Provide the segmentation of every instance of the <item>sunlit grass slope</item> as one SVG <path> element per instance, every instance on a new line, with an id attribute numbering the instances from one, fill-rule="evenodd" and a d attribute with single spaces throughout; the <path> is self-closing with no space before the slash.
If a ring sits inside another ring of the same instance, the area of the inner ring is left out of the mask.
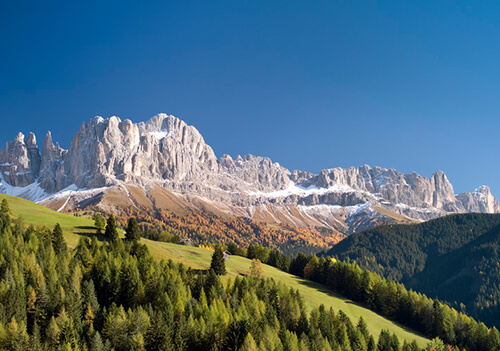
<path id="1" fill-rule="evenodd" d="M 57 222 L 61 225 L 67 242 L 70 247 L 75 247 L 78 243 L 80 235 L 91 234 L 95 233 L 94 222 L 93 220 L 89 218 L 79 217 L 57 212 L 37 204 L 21 198 L 2 194 L 0 194 L 0 200 L 7 199 L 12 213 L 16 218 L 22 216 L 24 222 L 28 225 L 53 227 Z"/>
<path id="2" fill-rule="evenodd" d="M 306 304 L 309 309 L 324 304 L 327 308 L 332 307 L 337 311 L 341 310 L 349 316 L 355 324 L 362 315 L 368 325 L 370 332 L 377 337 L 382 329 L 387 329 L 396 334 L 400 340 L 405 339 L 409 341 L 416 340 L 420 347 L 424 347 L 430 340 L 416 334 L 412 331 L 373 312 L 358 305 L 351 301 L 329 291 L 322 285 L 301 278 L 284 272 L 274 267 L 263 264 L 264 272 L 264 276 L 273 278 L 282 282 L 292 288 L 298 289 Z M 212 251 L 190 246 L 185 246 L 168 243 L 157 242 L 143 239 L 152 254 L 156 257 L 162 259 L 171 259 L 176 262 L 180 262 L 194 269 L 207 269 L 210 265 Z M 237 256 L 232 256 L 226 262 L 226 268 L 230 276 L 235 276 L 249 272 L 251 262 L 249 259 Z"/>
<path id="3" fill-rule="evenodd" d="M 405 339 L 411 341 L 415 339 L 422 348 L 429 340 L 379 315 L 327 290 L 324 286 L 289 274 L 267 265 L 263 265 L 264 271 L 264 276 L 274 278 L 295 289 L 299 290 L 306 304 L 309 309 L 324 304 L 327 308 L 332 307 L 337 311 L 341 310 L 349 316 L 355 324 L 361 315 L 367 322 L 370 332 L 377 337 L 382 329 L 387 329 L 396 334 L 401 340 Z M 25 224 L 39 226 L 44 225 L 52 227 L 58 222 L 63 229 L 66 241 L 70 247 L 75 247 L 81 235 L 93 235 L 95 231 L 92 219 L 74 216 L 57 212 L 23 199 L 6 195 L 0 193 L 0 199 L 7 199 L 14 217 L 22 216 Z M 208 269 L 211 260 L 212 251 L 190 246 L 185 246 L 142 239 L 154 257 L 182 263 L 194 269 Z M 233 277 L 249 272 L 251 260 L 237 256 L 232 256 L 226 263 L 228 275 Z"/>

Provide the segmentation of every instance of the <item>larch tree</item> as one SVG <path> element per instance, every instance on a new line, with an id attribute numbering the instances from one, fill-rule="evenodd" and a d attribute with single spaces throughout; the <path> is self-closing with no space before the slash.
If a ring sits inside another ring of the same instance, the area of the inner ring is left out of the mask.
<path id="1" fill-rule="evenodd" d="M 262 266 L 261 261 L 258 259 L 252 259 L 251 264 L 250 271 L 250 275 L 256 277 L 257 277 L 263 274 L 264 270 Z"/>

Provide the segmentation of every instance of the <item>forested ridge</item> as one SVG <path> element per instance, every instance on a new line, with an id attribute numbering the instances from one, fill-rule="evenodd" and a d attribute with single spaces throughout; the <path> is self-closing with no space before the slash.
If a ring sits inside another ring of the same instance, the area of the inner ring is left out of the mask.
<path id="1" fill-rule="evenodd" d="M 364 320 L 351 321 L 343 312 L 321 307 L 307 313 L 299 293 L 273 280 L 244 276 L 223 280 L 212 271 L 194 271 L 174 262 L 157 261 L 149 254 L 148 249 L 130 235 L 125 240 L 116 237 L 105 242 L 98 242 L 96 236 L 82 237 L 76 249 L 68 249 L 58 225 L 53 228 L 25 228 L 21 220 L 12 221 L 7 203 L 3 201 L 0 216 L 0 349 L 11 350 L 378 350 L 419 350 L 415 343 L 400 342 L 395 336 L 384 330 L 376 339 L 368 333 Z M 444 347 L 440 340 L 434 340 L 433 345 Z M 134 229 L 134 223 L 127 230 L 129 235 Z"/>
<path id="2" fill-rule="evenodd" d="M 448 301 L 452 302 L 465 311 L 469 311 L 489 325 L 499 325 L 500 319 L 500 226 L 497 226 L 466 245 L 445 255 L 434 258 L 422 272 L 414 276 L 410 283 L 412 287 L 421 291 L 425 291 L 431 296 L 441 296 Z"/>
<path id="3" fill-rule="evenodd" d="M 361 267 L 377 273 L 392 280 L 403 282 L 407 286 L 447 302 L 458 309 L 466 312 L 492 326 L 500 324 L 500 282 L 499 255 L 500 244 L 498 238 L 500 230 L 500 215 L 476 214 L 452 215 L 416 225 L 393 225 L 376 228 L 352 235 L 333 247 L 326 254 L 348 262 L 355 262 Z"/>
<path id="4" fill-rule="evenodd" d="M 435 299 L 432 299 L 421 293 L 409 290 L 402 284 L 385 279 L 375 273 L 361 269 L 358 265 L 338 261 L 312 255 L 307 256 L 300 254 L 290 262 L 290 273 L 296 274 L 325 285 L 330 289 L 376 312 L 411 328 L 430 338 L 438 337 L 449 345 L 457 345 L 462 348 L 477 351 L 500 350 L 500 332 L 494 327 L 490 329 L 483 323 Z"/>

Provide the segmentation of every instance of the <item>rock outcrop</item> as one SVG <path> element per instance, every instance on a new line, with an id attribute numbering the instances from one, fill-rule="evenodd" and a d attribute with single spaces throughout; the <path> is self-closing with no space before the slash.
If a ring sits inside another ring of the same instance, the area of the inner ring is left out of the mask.
<path id="1" fill-rule="evenodd" d="M 36 138 L 33 133 L 29 133 L 25 143 L 25 136 L 19 132 L 14 141 L 7 143 L 5 149 L 0 150 L 0 170 L 2 173 L 5 180 L 13 186 L 22 187 L 27 186 L 35 181 L 39 173 L 41 164 L 41 156 L 36 143 Z"/>
<path id="2" fill-rule="evenodd" d="M 410 219 L 424 220 L 455 212 L 475 212 L 500 213 L 500 204 L 487 187 L 480 187 L 473 192 L 455 195 L 453 187 L 443 172 L 439 171 L 427 178 L 414 173 L 404 174 L 392 169 L 364 166 L 359 167 L 326 169 L 316 174 L 297 170 L 292 172 L 267 158 L 250 155 L 234 158 L 226 154 L 218 159 L 197 130 L 176 117 L 160 114 L 145 122 L 135 124 L 117 117 L 108 118 L 96 117 L 83 124 L 66 151 L 54 143 L 50 132 L 46 135 L 40 154 L 34 134 L 30 133 L 26 139 L 21 133 L 0 152 L 0 169 L 3 179 L 0 190 L 5 192 L 12 187 L 30 187 L 30 192 L 18 192 L 50 204 L 51 195 L 71 187 L 72 195 L 79 189 L 115 188 L 115 192 L 122 191 L 129 205 L 148 203 L 156 204 L 161 202 L 151 189 L 163 188 L 183 198 L 184 203 L 198 204 L 202 201 L 208 206 L 230 214 L 260 217 L 267 221 L 288 222 L 293 225 L 334 227 L 350 233 L 357 228 L 367 228 L 372 223 L 387 223 L 381 218 L 392 218 L 391 213 Z M 144 190 L 144 200 L 132 199 L 130 187 L 138 187 Z M 79 193 L 80 202 L 95 204 L 97 200 L 83 202 L 85 195 Z M 104 196 L 102 191 L 91 191 L 87 194 L 99 194 L 99 200 Z M 58 204 L 62 194 L 57 194 Z"/>

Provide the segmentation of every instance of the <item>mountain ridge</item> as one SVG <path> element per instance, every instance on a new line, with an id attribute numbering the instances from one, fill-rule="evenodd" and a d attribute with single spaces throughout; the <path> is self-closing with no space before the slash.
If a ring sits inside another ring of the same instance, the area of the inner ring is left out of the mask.
<path id="1" fill-rule="evenodd" d="M 33 132 L 26 137 L 20 133 L 0 151 L 0 191 L 39 202 L 54 209 L 65 211 L 83 207 L 90 202 L 111 211 L 125 205 L 136 206 L 139 202 L 157 208 L 154 191 L 161 188 L 169 198 L 177 197 L 195 209 L 199 203 L 232 215 L 251 217 L 269 223 L 284 223 L 299 227 L 325 227 L 347 234 L 377 225 L 416 220 L 427 220 L 451 213 L 475 212 L 500 213 L 500 205 L 487 186 L 478 187 L 474 192 L 455 194 L 452 186 L 443 171 L 437 171 L 429 179 L 416 173 L 404 174 L 394 169 L 367 166 L 323 169 L 318 174 L 297 170 L 291 171 L 268 158 L 250 155 L 233 157 L 226 154 L 218 159 L 213 151 L 196 128 L 171 115 L 159 114 L 144 122 L 137 123 L 114 116 L 106 119 L 98 116 L 81 125 L 67 150 L 54 143 L 50 132 L 45 136 L 41 153 Z M 110 197 L 111 188 L 120 201 L 102 201 Z"/>

